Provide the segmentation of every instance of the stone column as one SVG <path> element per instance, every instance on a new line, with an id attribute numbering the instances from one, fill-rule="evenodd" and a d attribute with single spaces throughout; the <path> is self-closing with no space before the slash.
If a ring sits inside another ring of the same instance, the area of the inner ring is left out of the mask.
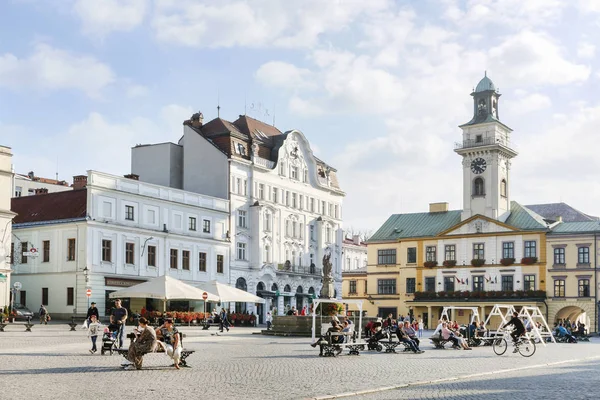
<path id="1" fill-rule="evenodd" d="M 277 296 L 277 314 L 281 316 L 282 315 L 284 315 L 284 297 L 280 295 L 281 296 Z"/>
<path id="2" fill-rule="evenodd" d="M 432 324 L 433 320 L 432 315 L 432 308 L 431 306 L 427 306 L 427 308 L 428 318 L 426 322 L 428 329 L 432 329 Z"/>

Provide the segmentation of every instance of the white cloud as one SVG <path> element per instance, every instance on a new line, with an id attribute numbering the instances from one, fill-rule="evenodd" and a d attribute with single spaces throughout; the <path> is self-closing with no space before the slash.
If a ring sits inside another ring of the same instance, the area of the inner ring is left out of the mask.
<path id="1" fill-rule="evenodd" d="M 572 62 L 564 55 L 561 47 L 555 43 L 553 39 L 546 34 L 527 31 L 522 31 L 514 35 L 508 37 L 500 44 L 490 49 L 489 54 L 489 63 L 495 70 L 500 72 L 499 76 L 505 84 L 545 85 L 562 85 L 582 82 L 588 79 L 591 71 L 588 66 Z"/>
<path id="2" fill-rule="evenodd" d="M 0 56 L 0 85 L 17 90 L 25 88 L 32 90 L 55 90 L 70 89 L 81 90 L 91 97 L 99 97 L 101 91 L 115 80 L 114 73 L 110 67 L 91 56 L 76 54 L 52 47 L 46 44 L 38 44 L 31 55 L 26 58 L 19 58 L 10 52 Z"/>
<path id="3" fill-rule="evenodd" d="M 374 0 L 367 2 L 360 0 L 347 0 L 342 5 L 337 1 L 299 0 L 289 0 L 284 2 L 276 0 L 255 0 L 250 3 L 242 0 L 225 0 L 203 4 L 192 0 L 157 0 L 153 24 L 158 39 L 166 42 L 195 47 L 229 47 L 238 46 L 257 47 L 270 46 L 291 48 L 298 47 L 309 47 L 315 45 L 320 35 L 330 32 L 338 32 L 346 28 L 347 24 L 365 13 L 375 12 L 386 5 L 387 0 Z"/>
<path id="4" fill-rule="evenodd" d="M 306 88 L 312 85 L 309 80 L 310 71 L 307 69 L 299 68 L 292 64 L 278 61 L 271 61 L 260 66 L 255 75 L 257 80 L 266 86 L 286 88 L 296 88 L 301 87 Z"/>
<path id="5" fill-rule="evenodd" d="M 588 42 L 583 42 L 578 45 L 577 52 L 578 57 L 588 59 L 593 58 L 595 55 L 596 46 Z"/>
<path id="6" fill-rule="evenodd" d="M 137 144 L 171 141 L 177 142 L 182 134 L 182 121 L 191 115 L 193 108 L 174 104 L 161 107 L 155 119 L 137 116 L 123 121 L 116 121 L 98 112 L 91 112 L 82 120 L 72 124 L 63 130 L 50 126 L 41 137 L 34 131 L 25 127 L 13 127 L 3 132 L 3 139 L 7 140 L 6 144 L 13 148 L 15 169 L 19 172 L 34 170 L 38 176 L 54 177 L 57 159 L 59 163 L 60 178 L 71 181 L 71 176 L 84 173 L 88 168 L 120 175 L 130 172 L 130 149 Z M 3 130 L 7 126 L 0 126 Z"/>
<path id="7" fill-rule="evenodd" d="M 150 90 L 148 87 L 141 85 L 134 84 L 130 84 L 126 86 L 126 96 L 130 98 L 144 97 L 145 96 L 149 94 Z"/>
<path id="8" fill-rule="evenodd" d="M 81 21 L 83 32 L 93 36 L 103 37 L 112 32 L 117 31 L 130 31 L 142 23 L 147 12 L 148 0 L 76 0 L 73 6 L 74 12 Z"/>
<path id="9" fill-rule="evenodd" d="M 600 3 L 596 0 L 579 0 L 577 3 L 579 10 L 583 13 L 595 12 L 600 13 Z"/>
<path id="10" fill-rule="evenodd" d="M 527 114 L 536 111 L 549 108 L 552 104 L 551 100 L 548 96 L 538 93 L 532 93 L 532 94 L 520 96 L 515 99 L 511 99 L 511 101 L 507 103 L 508 114 L 513 116 Z"/>

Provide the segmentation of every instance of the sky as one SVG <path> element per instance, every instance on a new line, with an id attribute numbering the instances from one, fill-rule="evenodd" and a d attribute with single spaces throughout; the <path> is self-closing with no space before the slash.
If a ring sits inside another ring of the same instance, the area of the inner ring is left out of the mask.
<path id="1" fill-rule="evenodd" d="M 232 121 L 244 113 L 275 125 L 282 131 L 297 129 L 304 133 L 316 155 L 336 168 L 345 195 L 343 211 L 344 225 L 354 230 L 374 231 L 393 213 L 424 212 L 430 202 L 449 202 L 451 209 L 462 209 L 462 167 L 460 157 L 453 152 L 455 142 L 462 141 L 460 125 L 472 119 L 472 89 L 486 72 L 502 94 L 498 108 L 501 121 L 513 129 L 512 140 L 519 155 L 513 160 L 510 183 L 511 199 L 524 204 L 564 202 L 590 215 L 600 215 L 600 72 L 599 68 L 600 0 L 424 0 L 418 1 L 368 0 L 0 0 L 0 144 L 13 148 L 15 169 L 19 174 L 33 171 L 38 176 L 68 180 L 90 169 L 121 175 L 130 172 L 130 150 L 135 144 L 176 141 L 182 136 L 182 122 L 200 110 L 207 121 L 217 117 L 217 104 L 222 118 Z"/>

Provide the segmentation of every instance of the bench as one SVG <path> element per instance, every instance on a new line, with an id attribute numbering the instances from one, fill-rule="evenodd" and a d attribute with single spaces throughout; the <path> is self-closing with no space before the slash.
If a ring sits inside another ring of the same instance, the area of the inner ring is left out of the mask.
<path id="1" fill-rule="evenodd" d="M 14 323 L 11 325 L 16 326 L 25 326 L 25 332 L 31 332 L 31 329 L 34 325 L 29 322 L 24 323 L 26 324 L 22 324 Z M 0 332 L 5 332 L 4 328 L 10 324 L 4 323 L 0 323 Z"/>
<path id="2" fill-rule="evenodd" d="M 187 363 L 186 359 L 196 351 L 183 348 L 181 352 L 180 367 L 192 368 Z M 128 361 L 128 353 L 129 349 L 121 348 L 115 350 Z M 152 353 L 165 353 L 164 347 L 158 344 L 154 352 Z M 127 336 L 130 340 L 130 345 L 134 343 L 135 339 L 135 334 L 131 333 L 127 334 Z M 122 366 L 124 368 L 132 364 L 127 364 Z M 144 356 L 150 353 L 144 353 L 143 356 Z M 185 334 L 180 334 L 184 337 L 185 337 Z M 182 344 L 183 346 L 183 339 Z"/>
<path id="3" fill-rule="evenodd" d="M 332 356 L 334 357 L 340 353 L 344 348 L 349 350 L 349 355 L 359 355 L 359 352 L 364 349 L 367 343 L 363 342 L 356 342 L 357 336 L 356 332 L 325 332 L 325 340 L 318 343 L 319 345 L 323 347 L 323 356 L 327 357 Z M 346 341 L 342 343 L 334 343 L 333 341 L 334 337 L 345 337 Z"/>

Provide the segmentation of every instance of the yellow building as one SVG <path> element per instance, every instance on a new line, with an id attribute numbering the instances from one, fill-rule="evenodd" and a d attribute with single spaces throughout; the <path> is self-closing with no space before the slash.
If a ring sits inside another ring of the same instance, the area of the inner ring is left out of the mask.
<path id="1" fill-rule="evenodd" d="M 368 262 L 366 275 L 343 275 L 344 298 L 366 298 L 364 308 L 369 315 L 386 316 L 391 313 L 395 317 L 409 314 L 416 318 L 422 318 L 430 329 L 436 325 L 444 305 L 478 307 L 480 318 L 485 319 L 495 304 L 527 305 L 540 307 L 550 323 L 561 318 L 589 318 L 591 330 L 595 332 L 597 324 L 597 275 L 598 251 L 597 238 L 600 234 L 598 219 L 584 214 L 562 203 L 525 206 L 511 200 L 510 179 L 511 160 L 518 155 L 511 145 L 511 129 L 499 120 L 498 111 L 500 94 L 486 75 L 473 91 L 473 118 L 461 127 L 463 131 L 462 141 L 455 144 L 454 151 L 462 157 L 463 179 L 463 210 L 449 210 L 448 203 L 432 203 L 428 212 L 392 215 L 367 242 Z M 555 248 L 567 249 L 564 265 L 554 265 Z M 450 316 L 462 323 L 469 321 L 471 313 L 458 311 Z M 584 266 L 574 258 L 578 254 L 588 259 Z M 361 293 L 359 281 L 366 281 L 366 290 Z M 359 288 L 352 294 L 350 288 Z"/>

